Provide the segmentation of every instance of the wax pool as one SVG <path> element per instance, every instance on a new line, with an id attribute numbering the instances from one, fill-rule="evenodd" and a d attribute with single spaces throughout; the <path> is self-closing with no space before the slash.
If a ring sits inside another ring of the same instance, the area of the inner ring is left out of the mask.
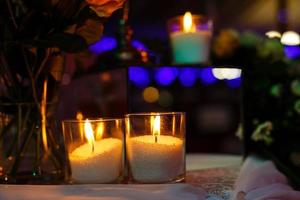
<path id="1" fill-rule="evenodd" d="M 210 43 L 211 33 L 208 31 L 199 31 L 195 32 L 177 32 L 171 33 L 170 38 L 172 47 L 174 64 L 191 64 L 204 63 L 208 62 L 209 55 L 210 49 Z"/>
<path id="2" fill-rule="evenodd" d="M 131 172 L 134 181 L 148 183 L 156 183 L 169 182 L 176 179 L 176 178 L 184 173 L 185 167 L 184 153 L 183 140 L 172 136 L 164 136 L 162 135 L 158 137 L 157 144 L 155 141 L 154 136 L 148 135 L 144 135 L 146 136 L 141 136 L 129 138 L 127 142 L 128 155 Z"/>
<path id="3" fill-rule="evenodd" d="M 69 157 L 71 166 L 72 176 L 73 180 L 78 183 L 108 183 L 116 181 L 120 175 L 123 166 L 122 161 L 122 141 L 118 139 L 112 138 L 107 138 L 102 140 L 94 142 L 94 152 L 92 152 L 91 145 L 87 143 L 79 147 L 72 151 Z"/>

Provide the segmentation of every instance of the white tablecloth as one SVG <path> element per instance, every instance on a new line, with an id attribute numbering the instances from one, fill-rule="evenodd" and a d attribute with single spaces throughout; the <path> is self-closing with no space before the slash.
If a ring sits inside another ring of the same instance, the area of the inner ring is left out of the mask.
<path id="1" fill-rule="evenodd" d="M 146 200 L 151 200 L 155 199 L 168 200 L 186 199 L 193 200 L 202 200 L 207 199 L 211 200 L 215 199 L 222 200 L 215 195 L 210 195 L 200 187 L 196 187 L 186 183 L 181 183 L 179 184 L 152 184 L 150 185 L 146 184 L 134 185 L 130 184 L 126 185 L 118 184 L 104 184 L 82 185 L 0 185 L 0 200 L 50 200 L 54 199 L 73 200 L 126 200 L 137 200 L 141 199 Z M 197 154 L 189 154 L 186 160 L 187 166 L 187 170 L 197 170 L 230 166 L 241 164 L 241 156 L 223 155 Z"/>

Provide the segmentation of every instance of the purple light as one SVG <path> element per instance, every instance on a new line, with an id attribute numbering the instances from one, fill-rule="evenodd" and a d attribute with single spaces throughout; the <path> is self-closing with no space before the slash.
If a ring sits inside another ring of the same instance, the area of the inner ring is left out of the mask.
<path id="1" fill-rule="evenodd" d="M 90 51 L 96 54 L 100 54 L 107 51 L 113 50 L 117 46 L 117 42 L 115 38 L 114 37 L 110 37 L 104 36 L 104 37 L 95 43 L 93 44 L 89 47 Z M 147 47 L 142 43 L 140 41 L 134 40 L 132 42 L 132 46 L 136 48 L 138 50 L 142 50 L 147 51 Z"/>
<path id="2" fill-rule="evenodd" d="M 111 50 L 115 48 L 117 44 L 116 39 L 112 37 L 102 37 L 102 39 L 97 42 L 93 44 L 89 47 L 90 51 L 96 54 L 100 54 L 106 51 L 107 51 Z"/>
<path id="3" fill-rule="evenodd" d="M 227 85 L 231 88 L 239 88 L 241 85 L 241 78 L 235 78 L 237 79 L 226 80 Z"/>
<path id="4" fill-rule="evenodd" d="M 196 80 L 196 77 L 197 69 L 193 68 L 185 68 L 181 70 L 180 71 L 179 78 L 182 85 L 186 87 L 191 87 L 195 84 Z"/>
<path id="5" fill-rule="evenodd" d="M 149 74 L 147 70 L 141 67 L 129 67 L 129 80 L 133 82 L 137 87 L 145 87 L 149 85 L 150 81 L 150 79 Z"/>
<path id="6" fill-rule="evenodd" d="M 212 72 L 212 68 L 203 68 L 205 69 L 200 69 L 199 72 L 199 76 L 201 80 L 201 82 L 205 85 L 209 85 L 215 83 L 217 80 L 213 74 Z"/>
<path id="7" fill-rule="evenodd" d="M 284 50 L 286 57 L 288 57 L 290 59 L 296 59 L 296 58 L 300 57 L 300 47 L 298 46 L 284 46 Z"/>
<path id="8" fill-rule="evenodd" d="M 171 31 L 172 32 L 176 32 L 180 31 L 181 27 L 177 24 L 174 23 L 169 26 Z"/>
<path id="9" fill-rule="evenodd" d="M 176 78 L 178 74 L 178 70 L 176 68 L 172 67 L 162 67 L 155 71 L 155 79 L 158 84 L 163 86 L 167 86 L 173 83 Z"/>
<path id="10" fill-rule="evenodd" d="M 140 41 L 134 40 L 133 40 L 131 44 L 132 44 L 132 46 L 136 48 L 138 50 L 148 51 L 147 47 L 142 43 Z"/>

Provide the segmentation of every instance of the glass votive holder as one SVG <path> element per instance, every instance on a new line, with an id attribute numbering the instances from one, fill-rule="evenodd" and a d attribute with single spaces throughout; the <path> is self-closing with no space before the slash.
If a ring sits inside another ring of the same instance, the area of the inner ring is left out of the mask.
<path id="1" fill-rule="evenodd" d="M 168 29 L 172 52 L 173 60 L 173 64 L 207 64 L 209 61 L 210 47 L 213 25 L 212 21 L 203 16 L 199 15 L 192 15 L 189 11 L 183 16 L 178 16 L 167 21 Z"/>
<path id="2" fill-rule="evenodd" d="M 66 120 L 62 122 L 66 151 L 69 163 L 69 175 L 68 179 L 70 183 L 116 183 L 122 180 L 124 169 L 124 119 L 103 119 L 91 120 L 85 119 L 87 120 Z"/>
<path id="3" fill-rule="evenodd" d="M 129 182 L 138 183 L 159 183 L 180 182 L 184 180 L 185 176 L 185 114 L 180 112 L 172 112 L 168 113 L 147 113 L 127 114 L 125 118 L 126 134 L 126 149 L 127 163 L 129 170 L 128 177 L 129 175 Z"/>

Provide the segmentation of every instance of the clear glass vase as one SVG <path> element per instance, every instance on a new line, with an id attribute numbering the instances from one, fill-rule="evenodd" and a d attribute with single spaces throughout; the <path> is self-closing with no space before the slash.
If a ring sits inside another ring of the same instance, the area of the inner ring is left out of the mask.
<path id="1" fill-rule="evenodd" d="M 59 123 L 55 120 L 54 113 L 54 104 L 49 104 L 41 105 L 44 103 L 0 103 L 0 183 L 10 183 L 48 184 L 61 183 L 64 179 L 65 170 L 64 169 L 64 151 L 62 148 L 63 140 L 60 136 L 59 132 Z"/>

